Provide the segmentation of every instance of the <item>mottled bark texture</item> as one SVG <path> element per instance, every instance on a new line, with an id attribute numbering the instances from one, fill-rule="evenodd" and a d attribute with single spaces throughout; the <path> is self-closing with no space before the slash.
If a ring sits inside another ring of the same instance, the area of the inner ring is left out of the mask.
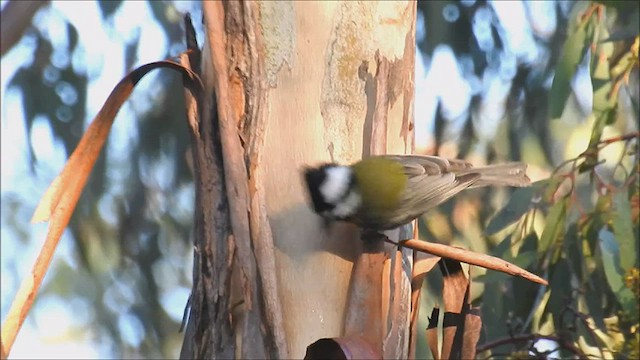
<path id="1" fill-rule="evenodd" d="M 367 322 L 347 307 L 350 285 L 373 295 L 376 305 L 368 311 L 379 320 L 370 327 L 379 353 L 392 358 L 407 357 L 410 337 L 412 251 L 380 247 L 381 253 L 361 255 L 361 236 L 353 226 L 338 223 L 327 228 L 308 207 L 300 173 L 302 166 L 327 161 L 351 162 L 376 153 L 409 153 L 413 147 L 413 88 L 416 4 L 412 2 L 202 2 L 206 35 L 202 53 L 201 75 L 207 91 L 200 100 L 195 98 L 192 111 L 200 115 L 191 120 L 197 186 L 195 223 L 194 282 L 190 303 L 191 307 L 181 358 L 301 358 L 308 346 L 319 339 L 349 335 L 345 319 L 354 324 Z M 357 259 L 373 264 L 372 281 L 363 284 L 351 270 Z"/>

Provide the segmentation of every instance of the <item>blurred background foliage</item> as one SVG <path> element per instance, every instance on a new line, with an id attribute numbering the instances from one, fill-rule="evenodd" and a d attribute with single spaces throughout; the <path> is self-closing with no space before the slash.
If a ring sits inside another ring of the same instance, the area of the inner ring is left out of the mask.
<path id="1" fill-rule="evenodd" d="M 536 182 L 532 187 L 510 191 L 480 190 L 456 198 L 423 218 L 422 235 L 427 240 L 455 244 L 500 257 L 549 279 L 550 287 L 542 287 L 524 280 L 475 268 L 469 270 L 473 278 L 472 297 L 482 311 L 483 328 L 479 346 L 479 357 L 552 357 L 639 358 L 639 325 L 638 219 L 639 193 L 638 136 L 638 4 L 631 2 L 512 2 L 507 6 L 496 1 L 418 2 L 421 15 L 425 17 L 426 30 L 417 43 L 431 67 L 443 51 L 453 54 L 468 86 L 455 94 L 468 97 L 466 109 L 455 112 L 446 92 L 436 94 L 441 98 L 434 112 L 434 138 L 425 142 L 424 151 L 472 159 L 477 163 L 520 159 L 530 164 L 529 174 Z M 424 307 L 438 306 L 442 279 L 436 271 L 429 275 Z M 524 34 L 510 23 L 529 23 Z"/>
<path id="2" fill-rule="evenodd" d="M 421 220 L 423 239 L 452 244 L 502 257 L 550 280 L 547 288 L 492 272 L 471 268 L 473 304 L 482 307 L 481 356 L 535 356 L 547 352 L 564 358 L 578 351 L 597 357 L 637 358 L 639 285 L 638 256 L 638 10 L 637 2 L 503 1 L 419 1 L 417 26 L 416 113 L 417 151 L 470 159 L 476 164 L 515 160 L 528 162 L 535 187 L 517 190 L 472 190 L 442 206 Z M 177 357 L 182 337 L 178 330 L 190 288 L 192 256 L 190 233 L 192 222 L 193 188 L 182 96 L 176 96 L 182 79 L 160 72 L 142 81 L 116 120 L 108 145 L 90 179 L 41 292 L 14 349 L 14 355 L 38 357 L 26 332 L 32 331 L 46 345 L 65 342 L 89 344 L 85 352 L 73 351 L 80 357 Z M 89 3 L 98 10 L 100 23 L 83 23 L 57 3 L 45 4 L 37 11 L 20 42 L 2 58 L 2 311 L 3 319 L 20 279 L 31 264 L 30 255 L 42 239 L 42 228 L 27 223 L 40 195 L 62 166 L 113 85 L 132 67 L 178 54 L 184 47 L 181 13 L 189 10 L 195 19 L 202 17 L 197 1 L 98 1 Z M 426 314 L 439 302 L 441 279 L 436 271 L 428 276 L 421 315 L 426 329 Z M 120 51 L 110 52 L 95 32 L 98 26 Z M 418 348 L 420 358 L 431 356 L 424 342 Z M 120 64 L 109 79 L 102 78 L 114 62 Z M 23 132 L 23 143 L 12 133 Z"/>

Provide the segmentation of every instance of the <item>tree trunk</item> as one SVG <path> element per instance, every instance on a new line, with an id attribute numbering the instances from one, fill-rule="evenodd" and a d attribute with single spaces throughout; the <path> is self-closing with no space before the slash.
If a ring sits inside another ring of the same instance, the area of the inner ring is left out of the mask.
<path id="1" fill-rule="evenodd" d="M 355 260 L 362 259 L 358 229 L 348 224 L 334 224 L 327 231 L 318 217 L 310 211 L 301 176 L 301 167 L 331 161 L 348 163 L 376 153 L 411 153 L 413 145 L 413 89 L 416 3 L 412 2 L 202 2 L 207 35 L 202 56 L 202 79 L 208 91 L 200 101 L 201 122 L 192 126 L 197 184 L 194 276 L 191 309 L 181 357 L 304 357 L 306 347 L 320 338 L 345 336 L 355 321 L 347 305 L 354 306 L 352 268 Z M 412 253 L 386 253 L 384 267 L 387 275 L 369 289 L 381 296 L 380 308 L 372 310 L 379 318 L 375 346 L 387 357 L 407 357 L 409 346 L 410 281 Z"/>

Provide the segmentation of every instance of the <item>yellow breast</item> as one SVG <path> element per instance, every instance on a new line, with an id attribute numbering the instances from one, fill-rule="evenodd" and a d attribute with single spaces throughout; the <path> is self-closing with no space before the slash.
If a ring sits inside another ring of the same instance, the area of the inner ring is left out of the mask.
<path id="1" fill-rule="evenodd" d="M 363 200 L 362 206 L 364 212 L 380 212 L 391 211 L 398 205 L 408 180 L 405 174 L 403 165 L 395 161 L 386 158 L 372 157 L 358 162 L 353 165 L 358 187 Z"/>

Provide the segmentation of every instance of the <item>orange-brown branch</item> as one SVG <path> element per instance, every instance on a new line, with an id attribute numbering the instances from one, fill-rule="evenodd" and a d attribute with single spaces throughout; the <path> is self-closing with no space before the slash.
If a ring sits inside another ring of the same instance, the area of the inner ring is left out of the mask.
<path id="1" fill-rule="evenodd" d="M 438 256 L 455 260 L 469 264 L 479 266 L 484 268 L 498 271 L 512 275 L 521 277 L 540 284 L 549 285 L 546 280 L 515 265 L 496 257 L 446 245 L 427 242 L 419 240 L 412 239 L 410 240 L 400 241 L 398 245 Z"/>

